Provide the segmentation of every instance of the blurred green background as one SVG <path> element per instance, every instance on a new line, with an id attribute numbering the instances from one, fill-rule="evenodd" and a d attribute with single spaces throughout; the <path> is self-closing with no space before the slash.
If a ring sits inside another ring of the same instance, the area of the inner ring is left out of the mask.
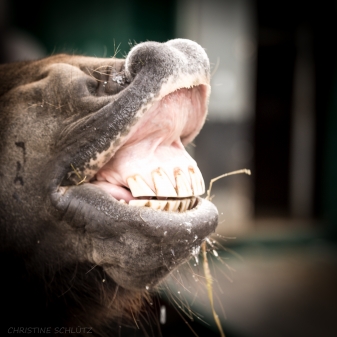
<path id="1" fill-rule="evenodd" d="M 183 0 L 179 1 L 53 0 L 0 0 L 0 63 L 26 59 L 34 59 L 61 52 L 102 57 L 114 57 L 118 46 L 118 57 L 123 58 L 134 44 L 149 40 L 163 42 L 177 37 L 194 39 L 204 47 L 209 56 L 212 69 L 212 93 L 208 118 L 204 128 L 195 141 L 196 147 L 189 149 L 196 159 L 207 184 L 210 179 L 227 172 L 246 167 L 252 170 L 252 176 L 234 176 L 217 182 L 214 187 L 214 202 L 219 209 L 220 220 L 214 249 L 219 252 L 220 258 L 213 256 L 211 264 L 216 281 L 214 286 L 217 309 L 228 337 L 300 337 L 335 336 L 337 316 L 337 196 L 337 52 L 335 47 L 337 32 L 337 2 L 330 0 L 324 2 L 247 0 Z M 211 315 L 204 284 L 195 280 L 202 272 L 202 266 L 190 262 L 183 287 L 173 274 L 161 297 L 167 307 L 167 324 L 162 325 L 163 337 L 195 336 L 169 303 L 174 298 L 190 304 L 200 319 L 187 320 L 199 336 L 219 336 Z"/>
<path id="2" fill-rule="evenodd" d="M 29 31 L 41 41 L 45 47 L 48 54 L 61 52 L 76 53 L 100 57 L 109 57 L 113 56 L 118 45 L 120 52 L 117 57 L 123 57 L 130 49 L 129 44 L 133 44 L 148 40 L 164 42 L 174 37 L 175 23 L 175 1 L 146 1 L 126 0 L 122 1 L 112 0 L 90 1 L 77 0 L 69 1 L 65 0 L 37 1 L 20 1 L 14 0 L 10 2 L 13 17 L 13 22 L 16 26 Z"/>

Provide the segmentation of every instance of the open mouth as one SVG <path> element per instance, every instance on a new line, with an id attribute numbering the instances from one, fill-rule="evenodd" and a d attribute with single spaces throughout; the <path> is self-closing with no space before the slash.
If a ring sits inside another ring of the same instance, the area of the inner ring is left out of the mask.
<path id="1" fill-rule="evenodd" d="M 204 181 L 196 162 L 190 156 L 185 148 L 198 134 L 205 121 L 210 90 L 209 62 L 204 50 L 191 41 L 181 40 L 173 40 L 164 44 L 148 43 L 137 45 L 129 54 L 119 75 L 128 85 L 112 97 L 106 96 L 106 103 L 97 111 L 88 115 L 68 126 L 63 133 L 61 160 L 57 160 L 59 179 L 54 178 L 51 188 L 52 198 L 57 205 L 68 212 L 73 206 L 75 214 L 85 200 L 88 207 L 97 203 L 96 209 L 101 210 L 97 195 L 103 193 L 102 198 L 107 202 L 132 209 L 146 208 L 164 212 L 187 213 L 198 206 L 205 191 Z M 117 77 L 111 72 L 105 82 L 107 85 Z M 71 194 L 75 197 L 71 203 L 70 199 Z M 91 188 L 83 189 L 84 185 Z M 86 193 L 85 197 L 80 193 Z"/>
<path id="2" fill-rule="evenodd" d="M 204 194 L 200 183 L 195 183 L 196 188 L 192 190 L 182 172 L 179 168 L 175 173 L 176 186 L 173 186 L 162 169 L 159 168 L 158 170 L 154 171 L 152 175 L 156 190 L 156 194 L 151 190 L 147 186 L 140 176 L 130 177 L 128 180 L 132 195 L 135 196 L 139 196 L 139 198 L 129 201 L 129 205 L 149 207 L 153 209 L 176 212 L 184 212 L 193 208 L 196 203 L 196 197 L 190 195 L 195 195 Z M 152 194 L 146 193 L 142 193 L 145 189 L 152 192 Z M 194 173 L 191 177 L 195 178 Z M 143 196 L 148 195 L 150 196 Z"/>
<path id="3" fill-rule="evenodd" d="M 209 62 L 204 50 L 191 41 L 181 40 L 173 40 L 164 44 L 146 43 L 135 46 L 126 59 L 124 68 L 119 74 L 129 85 L 113 97 L 111 101 L 99 111 L 88 118 L 82 126 L 77 127 L 77 139 L 74 145 L 83 144 L 73 156 L 69 156 L 71 170 L 68 169 L 59 186 L 67 187 L 87 183 L 99 188 L 121 204 L 126 204 L 131 207 L 146 207 L 157 210 L 182 213 L 195 208 L 198 204 L 198 197 L 205 192 L 205 184 L 197 164 L 190 156 L 185 148 L 198 134 L 205 121 L 210 90 Z M 114 74 L 110 74 L 107 83 L 114 78 Z"/>
<path id="4" fill-rule="evenodd" d="M 183 172 L 180 168 L 176 168 L 174 172 L 175 184 L 174 186 L 163 169 L 159 167 L 159 168 L 151 172 L 152 180 L 154 187 L 153 191 L 139 174 L 134 175 L 127 178 L 127 182 L 128 186 L 122 187 L 111 186 L 107 181 L 93 181 L 93 183 L 109 192 L 113 197 L 119 194 L 125 198 L 120 197 L 119 201 L 124 204 L 127 203 L 132 206 L 147 207 L 157 210 L 177 212 L 184 212 L 193 208 L 197 205 L 196 197 L 204 193 L 204 184 L 201 175 L 197 174 L 193 167 L 189 167 L 190 181 L 185 177 Z M 112 193 L 115 188 L 117 193 Z"/>
<path id="5" fill-rule="evenodd" d="M 130 51 L 122 70 L 129 85 L 115 95 L 103 97 L 99 108 L 77 120 L 62 133 L 58 146 L 61 150 L 59 156 L 53 160 L 48 181 L 51 201 L 57 210 L 57 216 L 71 226 L 81 231 L 92 249 L 90 260 L 97 265 L 110 266 L 105 270 L 117 283 L 131 289 L 145 289 L 149 284 L 154 285 L 174 268 L 188 259 L 208 235 L 216 230 L 218 216 L 216 208 L 211 202 L 199 197 L 205 192 L 204 182 L 197 164 L 186 151 L 185 146 L 192 142 L 203 126 L 206 117 L 210 85 L 209 61 L 204 50 L 194 42 L 179 39 L 163 43 L 147 42 L 136 46 Z"/>
<path id="6" fill-rule="evenodd" d="M 189 155 L 185 149 L 184 145 L 194 138 L 202 126 L 206 114 L 207 94 L 207 86 L 199 85 L 189 88 L 182 88 L 168 94 L 161 99 L 153 102 L 146 112 L 130 130 L 126 136 L 121 138 L 117 148 L 110 148 L 90 159 L 82 168 L 73 168 L 76 170 L 68 173 L 68 180 L 78 184 L 80 177 L 85 177 L 85 182 L 89 182 L 107 193 L 122 204 L 139 207 L 147 207 L 157 210 L 175 212 L 185 212 L 195 207 L 198 203 L 197 198 L 205 192 L 204 180 L 196 163 Z M 112 158 L 107 157 L 106 153 L 113 153 Z"/>

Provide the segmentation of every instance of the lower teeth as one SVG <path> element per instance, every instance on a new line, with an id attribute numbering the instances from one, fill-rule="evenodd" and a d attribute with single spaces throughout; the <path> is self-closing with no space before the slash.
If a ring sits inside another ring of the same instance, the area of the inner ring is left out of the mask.
<path id="1" fill-rule="evenodd" d="M 179 199 L 159 200 L 154 199 L 150 200 L 141 200 L 143 199 L 131 200 L 129 201 L 129 205 L 136 206 L 150 207 L 151 208 L 156 210 L 160 210 L 176 212 L 184 212 L 191 209 L 195 206 L 196 202 L 196 198 L 192 197 L 192 198 Z"/>

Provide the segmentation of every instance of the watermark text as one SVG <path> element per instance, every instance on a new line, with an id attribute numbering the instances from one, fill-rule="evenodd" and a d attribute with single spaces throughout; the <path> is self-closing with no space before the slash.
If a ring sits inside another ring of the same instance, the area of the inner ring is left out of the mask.
<path id="1" fill-rule="evenodd" d="M 79 326 L 75 327 L 9 327 L 7 331 L 9 335 L 10 334 L 76 334 L 92 334 L 92 328 L 90 327 L 82 327 Z"/>

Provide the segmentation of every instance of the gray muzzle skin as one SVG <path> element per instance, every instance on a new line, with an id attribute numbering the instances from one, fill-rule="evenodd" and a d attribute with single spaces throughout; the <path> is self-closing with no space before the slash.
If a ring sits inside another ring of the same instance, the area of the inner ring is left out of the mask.
<path id="1" fill-rule="evenodd" d="M 92 241 L 93 253 L 92 258 L 94 263 L 101 265 L 117 284 L 129 289 L 143 289 L 154 286 L 177 266 L 191 257 L 192 251 L 201 244 L 206 237 L 215 231 L 218 221 L 218 215 L 217 210 L 213 204 L 199 197 L 197 206 L 191 210 L 181 213 L 158 211 L 150 208 L 130 206 L 120 203 L 90 184 L 84 184 L 77 187 L 71 187 L 62 197 L 57 191 L 52 196 L 58 209 L 64 211 L 63 219 L 73 226 L 83 228 Z"/>
<path id="2" fill-rule="evenodd" d="M 211 202 L 198 197 L 196 205 L 193 209 L 180 213 L 156 210 L 145 207 L 131 206 L 120 202 L 108 193 L 91 183 L 97 173 L 123 146 L 154 104 L 166 96 L 182 88 L 201 87 L 202 116 L 195 129 L 186 136 L 185 143 L 189 142 L 198 134 L 205 120 L 210 89 L 210 72 L 209 61 L 205 52 L 199 45 L 191 41 L 179 39 L 164 43 L 148 42 L 137 45 L 130 51 L 123 66 L 117 75 L 111 71 L 106 78 L 106 83 L 117 76 L 123 89 L 110 97 L 106 92 L 102 94 L 106 102 L 96 112 L 84 117 L 72 126 L 71 131 L 67 130 L 62 133 L 57 143 L 58 153 L 57 158 L 50 161 L 47 166 L 50 173 L 47 180 L 51 203 L 58 211 L 60 218 L 74 229 L 84 233 L 86 247 L 90 247 L 87 259 L 92 263 L 102 266 L 109 276 L 118 284 L 127 289 L 147 289 L 153 287 L 177 266 L 190 258 L 193 250 L 200 245 L 206 237 L 215 231 L 218 221 L 218 212 Z"/>
<path id="3" fill-rule="evenodd" d="M 207 55 L 199 45 L 191 41 L 178 39 L 165 43 L 147 42 L 134 46 L 125 60 L 61 54 L 38 60 L 0 65 L 0 256 L 3 268 L 9 277 L 2 277 L 1 286 L 12 295 L 3 299 L 6 310 L 2 325 L 9 327 L 92 327 L 96 335 L 115 335 L 122 324 L 132 324 L 141 317 L 149 296 L 148 290 L 156 291 L 156 285 L 175 268 L 195 254 L 207 236 L 215 231 L 218 221 L 217 210 L 212 203 L 201 198 L 205 187 L 197 163 L 186 153 L 185 146 L 197 136 L 205 121 L 210 90 L 210 70 Z M 162 210 L 153 209 L 158 205 L 164 205 Z M 116 332 L 110 330 L 116 324 Z"/>

